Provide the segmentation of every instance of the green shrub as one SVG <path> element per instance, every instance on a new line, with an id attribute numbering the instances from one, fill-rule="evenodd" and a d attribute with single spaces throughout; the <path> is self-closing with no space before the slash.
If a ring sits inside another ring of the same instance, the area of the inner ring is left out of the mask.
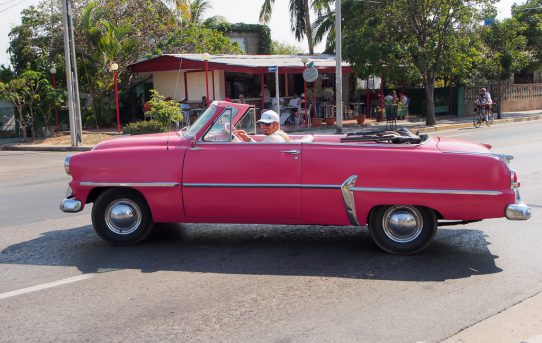
<path id="1" fill-rule="evenodd" d="M 173 100 L 165 100 L 163 96 L 157 91 L 153 89 L 150 90 L 151 96 L 150 103 L 151 109 L 147 112 L 145 114 L 150 117 L 161 122 L 163 126 L 169 128 L 172 124 L 175 125 L 183 120 L 183 115 L 180 108 L 179 104 Z"/>
<path id="2" fill-rule="evenodd" d="M 163 124 L 157 120 L 152 120 L 148 121 L 139 121 L 127 124 L 123 129 L 123 133 L 126 134 L 135 135 L 146 134 L 163 132 L 167 131 Z"/>

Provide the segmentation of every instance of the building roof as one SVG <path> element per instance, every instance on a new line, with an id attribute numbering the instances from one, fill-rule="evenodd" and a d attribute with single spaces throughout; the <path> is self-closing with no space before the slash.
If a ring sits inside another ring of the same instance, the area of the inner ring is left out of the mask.
<path id="1" fill-rule="evenodd" d="M 335 73 L 335 55 L 325 55 L 320 55 L 213 55 L 209 55 L 208 66 L 209 70 L 221 70 L 233 72 L 238 72 L 258 74 L 268 72 L 268 67 L 278 66 L 280 73 L 302 73 L 305 68 L 301 58 L 306 56 L 309 62 L 314 62 L 314 67 L 321 72 L 328 73 Z M 187 70 L 205 70 L 205 62 L 201 54 L 166 54 L 160 56 L 136 63 L 127 67 L 131 72 L 147 72 Z M 351 73 L 351 67 L 348 62 L 342 62 L 342 67 L 343 73 Z"/>

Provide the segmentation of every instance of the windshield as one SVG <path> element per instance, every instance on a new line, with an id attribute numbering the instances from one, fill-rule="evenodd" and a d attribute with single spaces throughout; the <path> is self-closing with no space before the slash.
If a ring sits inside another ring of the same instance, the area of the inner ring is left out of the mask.
<path id="1" fill-rule="evenodd" d="M 211 118 L 214 114 L 216 110 L 216 106 L 212 104 L 198 117 L 198 118 L 194 123 L 194 124 L 189 127 L 183 135 L 185 137 L 195 137 L 196 135 Z"/>

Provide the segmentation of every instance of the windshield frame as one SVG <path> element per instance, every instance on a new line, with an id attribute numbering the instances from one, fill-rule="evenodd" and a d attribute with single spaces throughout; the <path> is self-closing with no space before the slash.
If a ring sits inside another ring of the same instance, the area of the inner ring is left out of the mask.
<path id="1" fill-rule="evenodd" d="M 192 138 L 196 138 L 198 134 L 212 118 L 216 113 L 217 108 L 217 104 L 212 103 L 196 120 L 193 124 L 188 127 L 186 131 L 182 133 L 183 137 Z"/>

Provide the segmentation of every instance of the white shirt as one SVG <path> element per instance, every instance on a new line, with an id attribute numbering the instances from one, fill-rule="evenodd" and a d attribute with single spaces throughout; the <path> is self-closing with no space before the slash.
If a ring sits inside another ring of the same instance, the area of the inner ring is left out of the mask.
<path id="1" fill-rule="evenodd" d="M 271 100 L 271 96 L 270 91 L 268 88 L 264 88 L 264 102 L 269 102 Z"/>
<path id="2" fill-rule="evenodd" d="M 288 107 L 292 107 L 297 108 L 299 107 L 300 98 L 292 98 L 289 102 Z"/>
<path id="3" fill-rule="evenodd" d="M 278 130 L 269 135 L 266 135 L 262 141 L 259 142 L 261 143 L 278 143 L 291 142 L 291 140 L 287 134 L 283 131 L 282 130 Z M 251 138 L 251 142 L 256 142 L 252 137 Z"/>

